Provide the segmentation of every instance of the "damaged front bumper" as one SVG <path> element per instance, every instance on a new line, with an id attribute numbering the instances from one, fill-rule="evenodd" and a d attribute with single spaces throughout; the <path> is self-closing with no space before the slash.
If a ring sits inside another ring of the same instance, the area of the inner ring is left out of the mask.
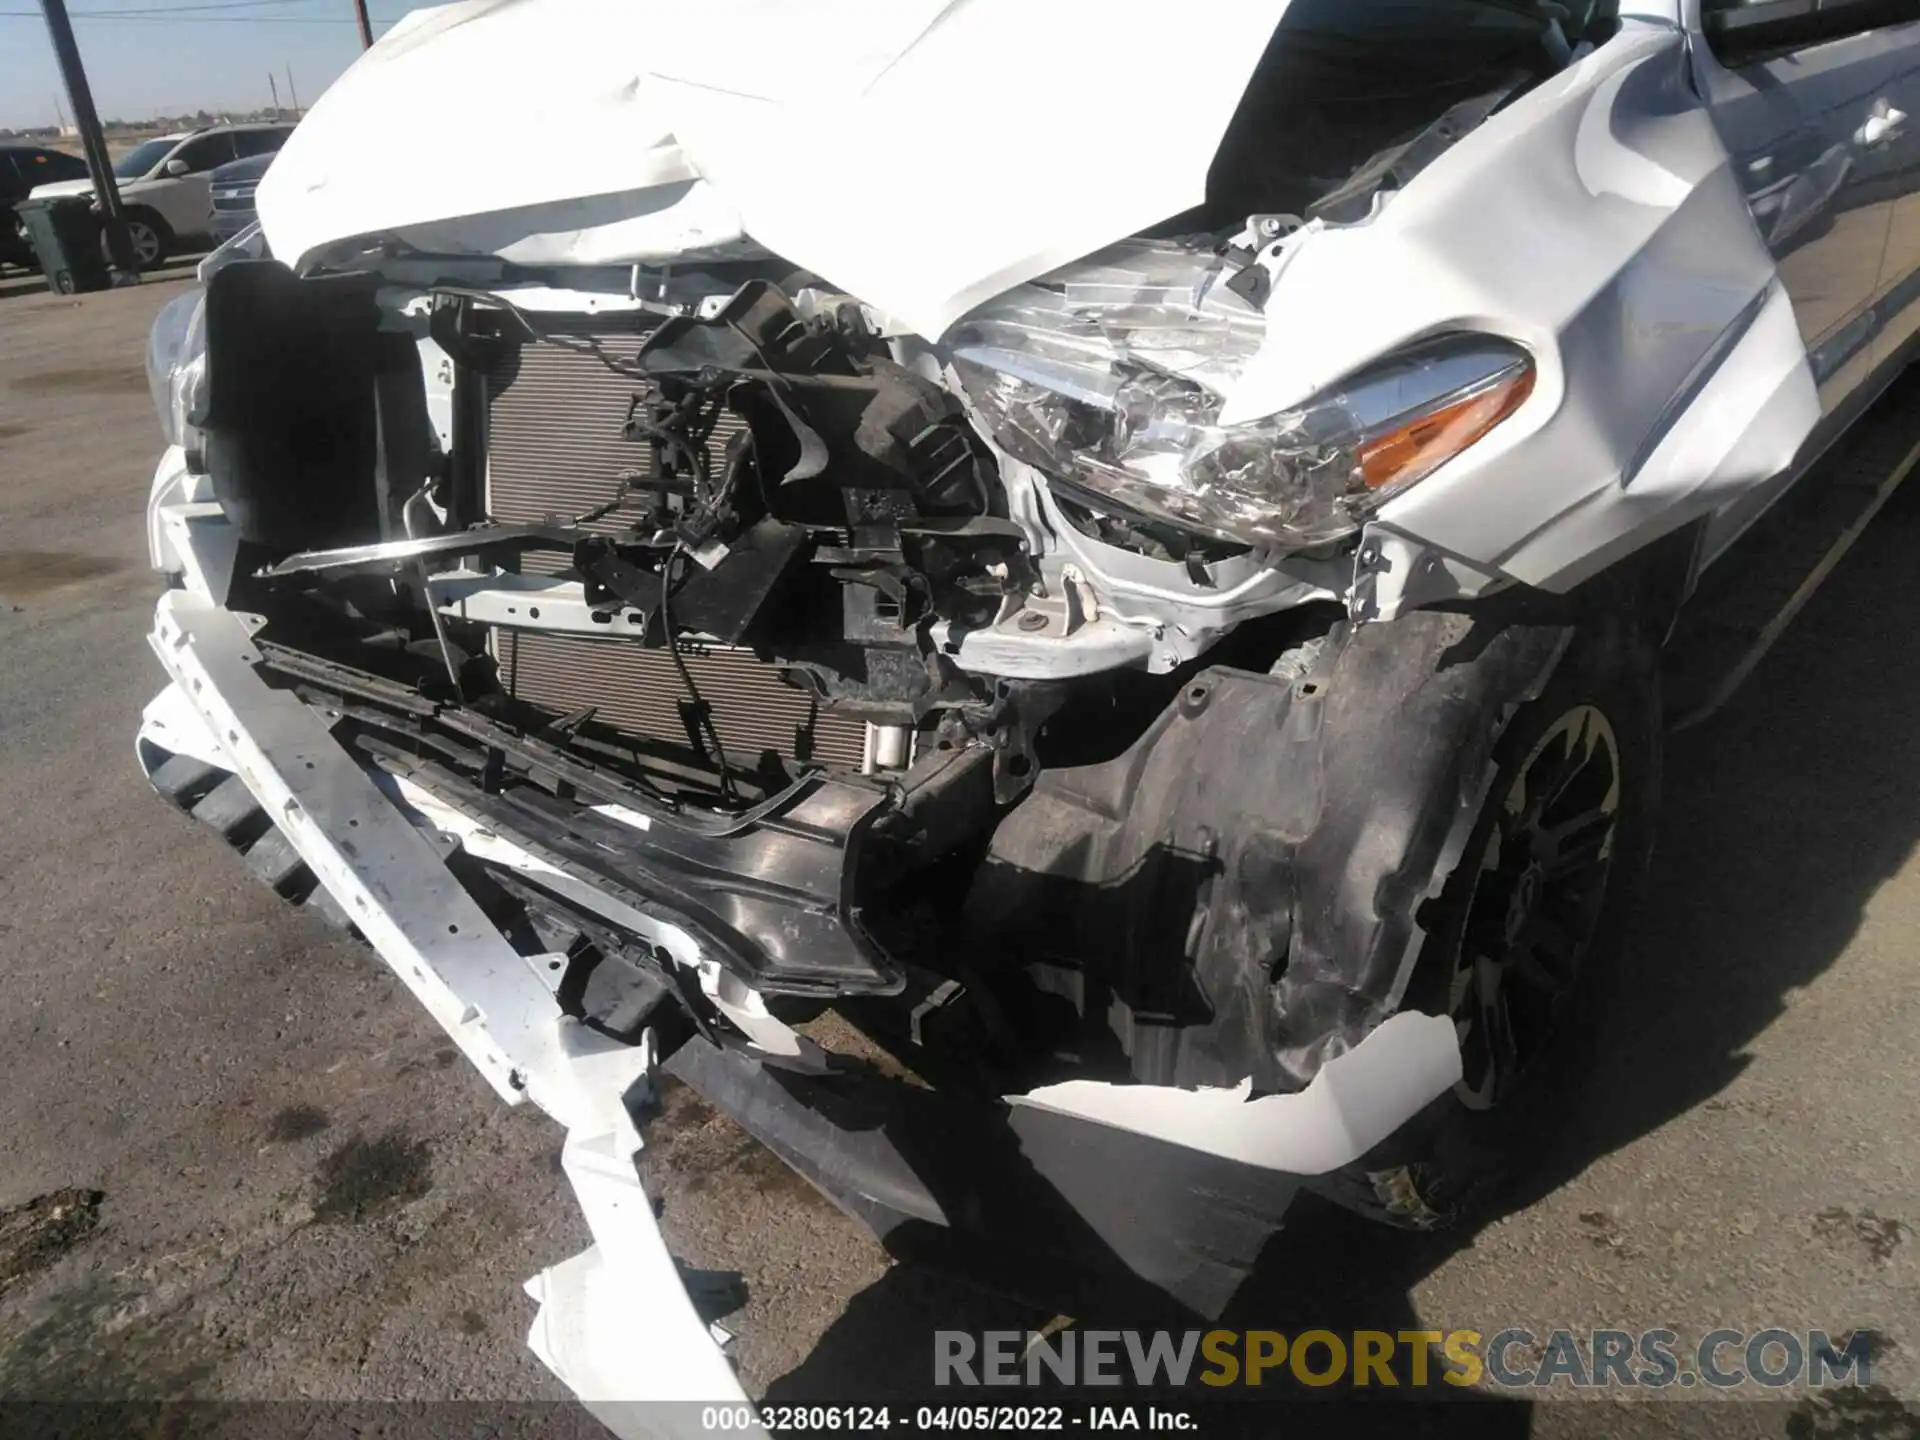
<path id="1" fill-rule="evenodd" d="M 508 1103 L 531 1099 L 567 1129 L 562 1163 L 596 1239 L 593 1247 L 528 1282 L 540 1308 L 528 1344 L 621 1435 L 693 1430 L 697 1416 L 670 1403 L 740 1401 L 740 1385 L 665 1247 L 633 1166 L 650 1087 L 663 1069 L 700 1089 L 902 1255 L 960 1246 L 1046 1266 L 1045 1286 L 1117 1269 L 1208 1311 L 1223 1305 L 1303 1179 L 1361 1155 L 1459 1077 L 1459 1055 L 1448 1022 L 1418 1015 L 1395 1016 L 1298 1094 L 1265 1096 L 1069 1081 L 1001 1102 L 954 1097 L 886 1078 L 867 1065 L 834 1062 L 771 1016 L 742 983 L 711 985 L 731 1023 L 720 1043 L 695 1035 L 662 1062 L 650 1034 L 624 1044 L 563 1013 L 555 993 L 560 955 L 520 954 L 447 866 L 452 851 L 527 873 L 553 870 L 417 779 L 376 776 L 336 740 L 328 714 L 262 679 L 261 652 L 247 620 L 186 589 L 162 597 L 150 640 L 172 683 L 148 709 L 138 745 L 144 767 L 177 798 L 183 768 L 225 775 L 272 824 L 247 840 L 252 867 L 273 879 L 269 852 L 284 847 L 311 871 L 324 904 L 349 918 Z M 635 914 L 691 972 L 704 962 L 687 933 Z M 214 808 L 236 813 L 232 788 Z"/>
<path id="2" fill-rule="evenodd" d="M 272 823 L 265 836 L 279 836 L 508 1104 L 530 1099 L 566 1128 L 562 1165 L 595 1238 L 591 1248 L 529 1280 L 527 1290 L 540 1306 L 527 1344 L 588 1404 L 622 1435 L 662 1433 L 647 1412 L 623 1408 L 630 1401 L 726 1403 L 745 1400 L 733 1371 L 697 1312 L 663 1243 L 631 1159 L 641 1146 L 632 1116 L 645 1104 L 656 1060 L 651 1044 L 623 1045 L 560 1013 L 546 979 L 547 960 L 518 954 L 448 870 L 433 839 L 410 820 L 332 738 L 326 718 L 287 692 L 270 689 L 254 671 L 259 653 L 243 620 L 188 590 L 162 596 L 150 640 L 172 683 L 147 709 L 137 749 L 151 776 L 182 761 L 230 772 Z"/>

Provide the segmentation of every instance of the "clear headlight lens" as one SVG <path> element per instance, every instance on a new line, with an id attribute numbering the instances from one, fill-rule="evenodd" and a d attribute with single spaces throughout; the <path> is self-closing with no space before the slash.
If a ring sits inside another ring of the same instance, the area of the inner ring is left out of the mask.
<path id="1" fill-rule="evenodd" d="M 208 283 L 215 272 L 237 261 L 271 258 L 260 222 L 256 219 L 203 258 L 196 268 L 196 277 L 202 285 Z"/>
<path id="2" fill-rule="evenodd" d="M 1533 386 L 1534 366 L 1523 349 L 1490 337 L 1458 334 L 1426 342 L 1378 363 L 1293 410 L 1230 427 L 1216 421 L 1225 395 L 1267 335 L 1263 314 L 1225 285 L 1232 267 L 1209 251 L 1159 241 L 1129 241 L 997 300 L 963 320 L 948 337 L 962 384 L 1003 448 L 1028 464 L 1133 510 L 1227 540 L 1298 549 L 1348 536 L 1385 502 L 1481 438 L 1522 404 Z"/>
<path id="3" fill-rule="evenodd" d="M 173 299 L 158 313 L 149 334 L 146 361 L 147 377 L 153 401 L 169 445 L 187 445 L 190 428 L 186 417 L 195 410 L 205 375 L 204 292 L 196 286 Z"/>

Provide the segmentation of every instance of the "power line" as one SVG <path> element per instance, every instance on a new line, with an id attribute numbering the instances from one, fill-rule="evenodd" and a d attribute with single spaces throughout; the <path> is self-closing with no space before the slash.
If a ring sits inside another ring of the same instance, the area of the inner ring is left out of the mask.
<path id="1" fill-rule="evenodd" d="M 149 23 L 204 24 L 211 23 L 304 25 L 319 24 L 358 24 L 355 17 L 301 17 L 254 15 L 241 16 L 178 14 L 163 12 L 76 12 L 69 17 L 75 21 L 129 21 Z M 0 18 L 43 18 L 39 11 L 0 11 Z M 373 17 L 372 24 L 387 25 L 397 23 L 395 19 Z"/>
<path id="2" fill-rule="evenodd" d="M 139 15 L 178 14 L 196 12 L 247 9 L 264 6 L 314 3 L 314 0 L 214 0 L 214 3 L 192 3 L 180 5 L 135 5 L 125 9 L 109 11 L 80 11 L 81 15 L 93 17 Z"/>
<path id="3" fill-rule="evenodd" d="M 345 19 L 335 16 L 280 16 L 258 15 L 219 16 L 205 15 L 201 12 L 252 9 L 261 6 L 314 3 L 314 0 L 198 0 L 194 3 L 175 5 L 138 5 L 122 10 L 81 11 L 69 12 L 69 18 L 75 20 L 96 20 L 177 21 L 181 23 L 235 23 L 326 24 L 357 23 L 357 18 Z M 41 18 L 43 12 L 36 10 L 0 10 L 0 18 Z M 374 24 L 390 24 L 394 21 L 375 19 Z"/>

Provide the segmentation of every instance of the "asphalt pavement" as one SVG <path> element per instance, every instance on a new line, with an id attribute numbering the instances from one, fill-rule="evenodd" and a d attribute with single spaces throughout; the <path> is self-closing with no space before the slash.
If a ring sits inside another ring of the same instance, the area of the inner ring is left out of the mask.
<path id="1" fill-rule="evenodd" d="M 589 1241 L 557 1166 L 560 1131 L 534 1111 L 505 1109 L 369 951 L 282 904 L 249 877 L 222 843 L 151 794 L 131 755 L 139 709 L 160 686 L 144 637 L 158 581 L 145 567 L 142 503 L 161 441 L 142 373 L 148 321 L 184 282 L 177 275 L 101 296 L 52 297 L 15 272 L 0 280 L 0 1054 L 10 1057 L 0 1116 L 0 1397 L 559 1401 L 565 1393 L 520 1343 L 533 1311 L 518 1285 Z M 1875 1388 L 1834 1397 L 1495 1402 L 1428 1413 L 1367 1404 L 1340 1409 L 1337 1427 L 1538 1434 L 1918 1435 L 1920 1394 L 1920 1137 L 1920 859 L 1920 483 L 1892 504 L 1727 712 L 1671 743 L 1659 864 L 1635 945 L 1597 1018 L 1593 1079 L 1542 1142 L 1540 1177 L 1507 1215 L 1464 1236 L 1393 1234 L 1304 1202 L 1222 1324 L 1282 1330 L 1580 1328 L 1871 1331 Z M 930 1371 L 932 1328 L 1025 1328 L 1046 1317 L 939 1272 L 899 1264 L 729 1122 L 678 1091 L 644 1161 L 670 1241 L 689 1264 L 742 1273 L 750 1299 L 732 1320 L 741 1375 L 756 1396 L 852 1400 L 917 1383 Z M 40 1242 L 9 1247 L 9 1228 L 32 1223 Z"/>

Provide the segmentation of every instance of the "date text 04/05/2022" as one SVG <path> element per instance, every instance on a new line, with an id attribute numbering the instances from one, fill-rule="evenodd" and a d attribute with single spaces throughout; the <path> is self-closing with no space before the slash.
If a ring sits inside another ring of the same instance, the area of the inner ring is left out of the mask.
<path id="1" fill-rule="evenodd" d="M 1199 1425 L 1189 1411 L 1151 1406 L 1115 1405 L 955 1405 L 921 1406 L 909 1411 L 882 1405 L 771 1405 L 756 1410 L 750 1406 L 710 1406 L 702 1411 L 702 1428 L 713 1433 L 753 1430 L 756 1426 L 773 1433 L 889 1431 L 898 1428 L 909 1433 L 1037 1431 L 1114 1431 L 1194 1432 Z"/>

